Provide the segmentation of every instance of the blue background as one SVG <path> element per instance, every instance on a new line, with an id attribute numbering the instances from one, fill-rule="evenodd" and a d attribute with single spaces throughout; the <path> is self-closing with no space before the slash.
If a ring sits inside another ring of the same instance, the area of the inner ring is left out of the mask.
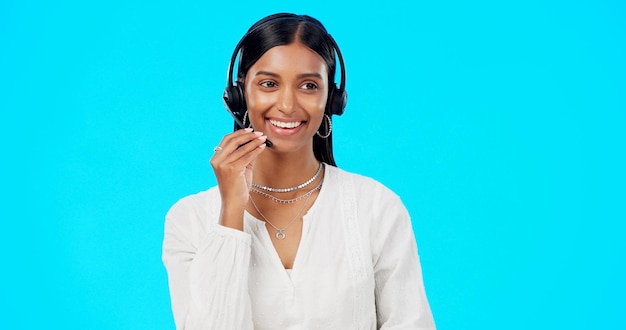
<path id="1" fill-rule="evenodd" d="M 0 6 L 0 138 L 2 158 L 0 327 L 9 329 L 173 329 L 165 270 L 160 259 L 164 214 L 177 199 L 216 184 L 208 162 L 214 147 L 233 124 L 220 102 L 228 61 L 235 44 L 253 22 L 268 14 L 280 11 L 307 13 L 322 20 L 339 43 L 347 64 L 350 100 L 345 115 L 334 119 L 335 156 L 341 168 L 376 178 L 401 195 L 413 217 L 429 298 L 439 329 L 625 329 L 625 194 L 626 54 L 626 5 L 620 1 L 475 1 L 338 3 L 334 1 L 297 2 L 37 1 L 4 0 Z"/>

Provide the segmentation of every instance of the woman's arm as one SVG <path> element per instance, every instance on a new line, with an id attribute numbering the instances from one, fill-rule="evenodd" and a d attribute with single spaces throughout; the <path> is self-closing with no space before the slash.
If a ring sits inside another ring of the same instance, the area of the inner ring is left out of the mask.
<path id="1" fill-rule="evenodd" d="M 248 295 L 248 271 L 250 255 L 250 235 L 244 232 L 244 211 L 248 200 L 254 162 L 265 148 L 265 141 L 267 137 L 250 129 L 243 129 L 226 135 L 215 149 L 211 162 L 219 187 L 219 194 L 212 190 L 208 199 L 198 199 L 198 195 L 188 197 L 178 202 L 167 214 L 163 247 L 163 260 L 168 272 L 172 306 L 177 329 L 252 329 L 250 299 Z M 208 203 L 212 203 L 210 209 L 215 213 L 203 212 Z"/>
<path id="2" fill-rule="evenodd" d="M 433 317 L 427 300 L 423 283 L 421 268 L 415 240 L 409 215 L 406 209 L 398 197 L 394 195 L 382 205 L 373 233 L 374 250 L 375 293 L 378 325 L 379 329 L 414 329 L 427 330 L 435 329 Z"/>
<path id="3" fill-rule="evenodd" d="M 248 295 L 248 271 L 250 255 L 250 235 L 241 231 L 218 225 L 215 220 L 202 218 L 202 214 L 193 203 L 193 197 L 181 200 L 171 208 L 166 217 L 163 247 L 163 261 L 167 269 L 173 313 L 177 329 L 252 329 L 250 299 Z"/>

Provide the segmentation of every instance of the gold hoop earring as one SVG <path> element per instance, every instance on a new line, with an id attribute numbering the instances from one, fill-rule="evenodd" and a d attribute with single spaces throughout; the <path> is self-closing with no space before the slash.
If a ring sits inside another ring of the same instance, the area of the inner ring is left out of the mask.
<path id="1" fill-rule="evenodd" d="M 331 120 L 329 116 L 325 114 L 325 118 L 328 124 L 328 130 L 327 134 L 323 135 L 320 134 L 319 129 L 316 133 L 320 138 L 325 139 L 329 137 L 332 131 L 332 124 Z M 322 126 L 323 125 L 320 125 L 320 129 Z"/>
<path id="2" fill-rule="evenodd" d="M 247 124 L 246 126 L 246 118 L 250 117 L 248 115 L 248 111 L 246 110 L 244 114 L 242 122 L 244 127 L 250 128 L 251 126 L 251 121 L 248 126 Z"/>

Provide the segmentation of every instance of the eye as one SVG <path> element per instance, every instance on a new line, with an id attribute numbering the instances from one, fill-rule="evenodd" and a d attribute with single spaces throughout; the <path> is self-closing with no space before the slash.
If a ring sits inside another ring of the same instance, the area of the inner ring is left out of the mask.
<path id="1" fill-rule="evenodd" d="M 318 85 L 316 83 L 312 82 L 307 82 L 302 85 L 303 90 L 304 89 L 309 90 L 314 90 L 318 89 Z"/>
<path id="2" fill-rule="evenodd" d="M 263 81 L 258 84 L 262 87 L 269 88 L 273 88 L 277 87 L 277 84 L 273 81 Z"/>

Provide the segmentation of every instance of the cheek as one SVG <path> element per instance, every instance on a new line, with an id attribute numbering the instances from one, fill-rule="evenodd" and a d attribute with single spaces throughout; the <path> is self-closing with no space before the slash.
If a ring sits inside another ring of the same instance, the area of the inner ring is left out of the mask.
<path id="1" fill-rule="evenodd" d="M 245 93 L 247 109 L 252 111 L 261 110 L 270 106 L 274 101 L 271 94 L 252 91 Z"/>
<path id="2" fill-rule="evenodd" d="M 326 104 L 326 98 L 324 98 L 321 100 L 312 101 L 309 107 L 310 111 L 309 112 L 312 119 L 311 119 L 314 124 L 313 126 L 315 127 L 319 127 L 319 126 L 324 119 L 324 116 L 325 112 L 324 112 Z"/>
<path id="3" fill-rule="evenodd" d="M 323 114 L 326 104 L 327 100 L 327 96 L 324 96 L 320 97 L 313 97 L 307 98 L 302 101 L 302 105 L 304 106 L 312 112 L 320 112 Z"/>

